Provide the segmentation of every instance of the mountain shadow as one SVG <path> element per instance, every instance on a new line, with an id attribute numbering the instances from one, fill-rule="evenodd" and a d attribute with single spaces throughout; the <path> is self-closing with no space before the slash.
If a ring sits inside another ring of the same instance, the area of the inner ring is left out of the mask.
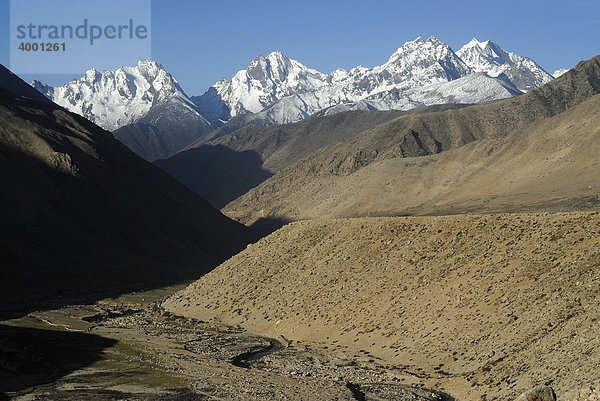
<path id="1" fill-rule="evenodd" d="M 0 399 L 8 399 L 8 393 L 23 390 L 31 387 L 54 382 L 58 379 L 74 371 L 90 365 L 100 360 L 104 351 L 118 343 L 115 340 L 87 333 L 70 332 L 4 325 L 0 325 L 0 378 Z"/>
<path id="2" fill-rule="evenodd" d="M 44 103 L 53 104 L 53 102 L 36 89 L 19 78 L 4 66 L 0 64 L 0 87 L 20 96 L 32 99 Z"/>
<path id="3" fill-rule="evenodd" d="M 235 151 L 223 145 L 206 145 L 177 154 L 169 159 L 158 160 L 153 163 L 168 173 L 210 202 L 217 208 L 222 208 L 228 203 L 269 178 L 274 174 L 262 168 L 263 161 L 258 153 L 252 150 L 240 151 Z"/>
<path id="4" fill-rule="evenodd" d="M 75 302 L 90 302 L 129 291 L 155 288 L 200 277 L 258 238 L 251 230 L 227 218 L 203 199 L 154 166 L 137 156 L 111 134 L 78 115 L 66 111 L 53 104 L 43 103 L 21 97 L 0 88 L 0 236 L 2 243 L 0 254 L 0 320 L 16 317 L 43 307 L 56 307 Z"/>
<path id="5" fill-rule="evenodd" d="M 157 106 L 158 110 L 154 110 L 138 122 L 121 127 L 114 131 L 114 136 L 141 157 L 151 162 L 157 159 L 169 157 L 180 151 L 194 141 L 204 137 L 206 133 L 212 131 L 211 127 L 206 125 L 205 121 L 201 120 L 194 115 L 185 117 L 178 116 L 167 118 L 169 111 Z"/>
<path id="6" fill-rule="evenodd" d="M 266 236 L 276 231 L 292 221 L 290 220 L 274 217 L 261 217 L 249 226 L 252 230 L 262 237 Z"/>

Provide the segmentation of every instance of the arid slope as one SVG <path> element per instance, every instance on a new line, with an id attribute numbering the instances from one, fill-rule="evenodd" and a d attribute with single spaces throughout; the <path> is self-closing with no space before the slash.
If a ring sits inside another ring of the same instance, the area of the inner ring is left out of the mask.
<path id="1" fill-rule="evenodd" d="M 223 209 L 226 214 L 248 224 L 265 217 L 293 220 L 307 218 L 440 213 L 444 212 L 577 209 L 584 203 L 596 208 L 600 176 L 594 172 L 598 170 L 600 119 L 598 111 L 600 87 L 600 56 L 582 63 L 560 78 L 525 95 L 499 102 L 443 112 L 408 115 L 378 126 L 343 142 L 324 147 L 280 171 L 264 183 L 229 204 Z"/>
<path id="2" fill-rule="evenodd" d="M 298 123 L 268 127 L 247 126 L 209 142 L 202 140 L 195 142 L 186 149 L 169 158 L 155 161 L 156 165 L 220 208 L 266 180 L 275 172 L 324 146 L 350 138 L 367 129 L 406 113 L 401 111 L 375 112 L 352 111 L 323 117 L 314 116 Z"/>
<path id="3" fill-rule="evenodd" d="M 229 134 L 210 141 L 200 140 L 192 144 L 185 150 L 167 159 L 157 160 L 155 164 L 210 201 L 214 205 L 220 208 L 264 181 L 278 171 L 325 146 L 352 138 L 362 132 L 403 115 L 460 108 L 465 106 L 461 105 L 441 105 L 414 109 L 410 111 L 351 111 L 329 115 L 318 114 L 297 123 L 265 127 L 253 126 L 245 126 Z M 219 135 L 218 129 L 213 135 Z"/>
<path id="4" fill-rule="evenodd" d="M 175 313 L 204 320 L 216 319 L 234 325 L 239 324 L 257 333 L 280 334 L 291 340 L 312 341 L 323 346 L 363 350 L 383 359 L 381 363 L 407 372 L 427 387 L 445 391 L 461 400 L 511 399 L 534 385 L 551 384 L 559 396 L 583 387 L 600 378 L 600 334 L 598 330 L 600 293 L 600 212 L 577 213 L 375 218 L 317 220 L 292 223 L 247 248 L 189 287 L 165 301 L 163 306 Z"/>

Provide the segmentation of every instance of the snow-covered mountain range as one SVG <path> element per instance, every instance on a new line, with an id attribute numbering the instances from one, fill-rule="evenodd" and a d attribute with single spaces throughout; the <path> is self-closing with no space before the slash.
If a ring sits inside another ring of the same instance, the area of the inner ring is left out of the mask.
<path id="1" fill-rule="evenodd" d="M 371 110 L 408 109 L 420 106 L 447 103 L 478 103 L 515 96 L 535 88 L 554 78 L 530 59 L 505 50 L 491 41 L 480 42 L 474 39 L 455 52 L 446 44 L 434 37 L 424 40 L 420 37 L 403 45 L 383 64 L 370 68 L 358 66 L 349 70 L 338 69 L 326 74 L 310 68 L 278 52 L 256 57 L 247 68 L 236 73 L 231 80 L 222 79 L 214 84 L 202 96 L 188 97 L 173 77 L 154 61 L 142 60 L 134 67 L 122 67 L 115 71 L 88 70 L 84 77 L 59 87 L 50 87 L 39 81 L 33 81 L 32 85 L 56 103 L 112 131 L 129 146 L 149 160 L 170 155 L 184 147 L 178 148 L 183 142 L 196 140 L 212 129 L 231 121 L 237 126 L 252 123 L 264 125 L 296 122 L 323 110 L 326 114 L 353 109 Z"/>
<path id="2" fill-rule="evenodd" d="M 230 81 L 221 80 L 214 84 L 204 95 L 192 98 L 209 119 L 227 120 L 232 117 L 243 115 L 248 122 L 271 124 L 295 122 L 319 111 L 330 108 L 334 110 L 365 109 L 385 110 L 390 109 L 408 109 L 420 106 L 452 102 L 459 103 L 477 103 L 511 97 L 535 88 L 554 78 L 531 59 L 506 51 L 491 41 L 480 42 L 473 39 L 456 53 L 446 44 L 434 37 L 424 40 L 420 37 L 401 46 L 384 64 L 371 68 L 359 66 L 350 70 L 338 69 L 328 74 L 321 73 L 283 55 L 279 52 L 273 52 L 266 57 L 260 56 L 251 62 L 247 69 L 239 71 Z"/>

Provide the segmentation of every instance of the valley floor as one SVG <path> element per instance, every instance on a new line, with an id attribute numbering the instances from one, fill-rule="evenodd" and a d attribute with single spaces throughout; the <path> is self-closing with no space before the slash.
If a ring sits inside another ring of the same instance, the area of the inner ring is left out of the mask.
<path id="1" fill-rule="evenodd" d="M 462 401 L 491 400 L 511 400 L 535 386 L 551 385 L 560 399 L 569 399 L 569 392 L 599 381 L 600 356 L 599 305 L 600 281 L 600 212 L 574 212 L 569 213 L 536 213 L 306 220 L 289 224 L 247 248 L 161 304 L 166 310 L 181 316 L 242 326 L 251 332 L 274 336 L 282 335 L 291 340 L 316 343 L 321 347 L 366 355 L 399 376 L 400 383 L 418 384 L 445 392 Z"/>
<path id="2" fill-rule="evenodd" d="M 392 366 L 366 352 L 358 353 L 325 347 L 319 344 L 291 342 L 283 337 L 269 338 L 250 334 L 241 328 L 183 318 L 163 311 L 152 298 L 174 290 L 169 288 L 138 294 L 129 294 L 115 300 L 105 300 L 93 305 L 74 305 L 55 310 L 34 312 L 22 318 L 0 322 L 0 367 L 0 398 L 24 401 L 41 400 L 284 400 L 403 400 L 420 401 L 453 400 L 448 394 L 427 389 L 423 384 L 436 379 L 421 371 L 410 372 L 399 366 Z M 562 398 L 571 401 L 600 400 L 600 386 L 591 386 Z"/>
<path id="3" fill-rule="evenodd" d="M 600 212 L 569 213 L 339 219 L 295 222 L 254 244 L 190 286 L 181 285 L 101 300 L 91 305 L 71 305 L 58 309 L 33 312 L 24 317 L 0 322 L 0 400 L 327 400 L 511 400 L 534 385 L 552 385 L 560 401 L 600 401 L 598 307 L 599 298 Z"/>
<path id="4" fill-rule="evenodd" d="M 389 366 L 367 352 L 356 354 L 341 350 L 332 350 L 315 344 L 291 342 L 284 338 L 269 338 L 253 335 L 240 328 L 179 317 L 164 311 L 151 301 L 158 296 L 174 290 L 170 288 L 139 294 L 130 294 L 115 300 L 103 300 L 94 305 L 74 305 L 55 310 L 34 312 L 22 318 L 0 322 L 0 392 L 0 399 L 29 400 L 252 400 L 389 400 L 443 400 L 451 398 L 445 394 L 423 388 L 419 373 L 403 371 L 401 367 Z"/>

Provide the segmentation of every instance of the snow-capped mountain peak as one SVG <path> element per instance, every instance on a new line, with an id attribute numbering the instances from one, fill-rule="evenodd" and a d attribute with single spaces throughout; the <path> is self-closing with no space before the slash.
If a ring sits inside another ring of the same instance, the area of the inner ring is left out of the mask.
<path id="1" fill-rule="evenodd" d="M 176 102 L 180 107 L 193 110 L 196 106 L 185 94 L 175 79 L 162 66 L 152 60 L 140 60 L 135 67 L 121 67 L 114 71 L 99 71 L 93 67 L 85 72 L 82 78 L 70 82 L 62 86 L 53 88 L 39 81 L 32 82 L 32 86 L 39 90 L 56 103 L 68 109 L 85 117 L 106 129 L 112 131 L 129 124 L 136 122 L 149 113 L 151 108 L 161 104 Z"/>
<path id="2" fill-rule="evenodd" d="M 446 44 L 441 41 L 436 37 L 432 35 L 425 41 L 434 44 L 440 45 L 444 45 L 447 46 Z"/>
<path id="3" fill-rule="evenodd" d="M 376 73 L 386 71 L 395 76 L 392 80 L 395 85 L 401 81 L 410 82 L 409 87 L 413 87 L 445 82 L 449 80 L 456 79 L 470 73 L 470 69 L 454 52 L 449 46 L 432 35 L 425 41 L 420 37 L 406 43 L 393 53 L 386 63 L 373 69 Z"/>
<path id="4" fill-rule="evenodd" d="M 293 122 L 325 109 L 340 105 L 380 109 L 395 108 L 405 109 L 445 100 L 467 100 L 474 103 L 479 98 L 483 101 L 517 95 L 549 81 L 553 78 L 530 59 L 506 51 L 490 40 L 480 41 L 474 38 L 456 53 L 445 43 L 434 36 L 429 37 L 425 40 L 420 36 L 399 46 L 384 64 L 370 68 L 359 66 L 347 70 L 339 68 L 325 75 L 277 52 L 255 58 L 246 69 L 235 74 L 231 81 L 217 81 L 205 94 L 193 99 L 209 119 L 226 120 L 232 116 L 247 115 L 243 120 L 262 121 L 269 124 Z M 481 73 L 477 77 L 446 86 L 438 91 L 431 86 L 446 84 L 474 73 Z M 454 96 L 448 94 L 453 89 L 462 94 Z M 481 85 L 481 93 L 474 89 Z M 426 86 L 428 91 L 417 91 Z"/>
<path id="5" fill-rule="evenodd" d="M 493 77 L 497 77 L 504 73 L 518 88 L 518 89 L 525 92 L 535 88 L 553 79 L 553 77 L 545 71 L 531 59 L 524 57 L 512 52 L 508 52 L 492 41 L 488 40 L 481 42 L 474 38 L 455 53 L 475 72 L 484 72 Z"/>
<path id="6" fill-rule="evenodd" d="M 553 72 L 552 75 L 555 78 L 557 78 L 569 71 L 569 69 L 567 69 L 561 68 L 563 69 L 558 69 Z"/>
<path id="7" fill-rule="evenodd" d="M 341 68 L 337 68 L 336 70 L 332 71 L 329 75 L 330 79 L 332 83 L 341 82 L 347 79 L 348 79 L 350 72 L 346 70 Z"/>
<path id="8" fill-rule="evenodd" d="M 253 59 L 246 69 L 238 71 L 230 81 L 220 81 L 213 85 L 204 95 L 193 98 L 197 105 L 212 119 L 226 119 L 240 114 L 255 113 L 260 111 L 286 96 L 314 90 L 329 83 L 329 76 L 309 68 L 296 60 L 290 59 L 278 51 L 270 52 L 266 57 L 260 55 Z M 216 106 L 214 102 L 223 102 Z M 227 110 L 223 109 L 222 105 L 226 105 Z"/>
<path id="9" fill-rule="evenodd" d="M 457 53 L 465 63 L 469 65 L 475 72 L 486 72 L 492 76 L 498 76 L 503 72 L 502 68 L 495 68 L 506 64 L 509 66 L 513 64 L 509 53 L 493 42 L 489 40 L 482 42 L 478 41 L 475 37 L 470 42 L 463 46 Z"/>
<path id="10" fill-rule="evenodd" d="M 489 45 L 490 41 L 491 40 L 487 40 L 482 42 L 480 41 L 476 38 L 472 38 L 469 42 L 462 47 L 461 50 L 475 47 L 479 47 L 481 50 L 485 50 L 485 48 Z"/>
<path id="11" fill-rule="evenodd" d="M 395 51 L 384 65 L 391 65 L 403 59 L 409 58 L 413 55 L 422 58 L 428 57 L 433 49 L 438 48 L 438 51 L 445 51 L 447 46 L 436 38 L 432 36 L 425 41 L 420 36 L 413 40 L 405 43 Z"/>
<path id="12" fill-rule="evenodd" d="M 98 78 L 99 80 L 99 74 L 93 66 L 91 69 L 86 71 L 84 77 L 85 77 L 85 81 L 89 83 L 89 84 L 93 84 Z"/>
<path id="13" fill-rule="evenodd" d="M 34 87 L 65 108 L 78 113 L 110 130 L 137 122 L 148 125 L 154 132 L 157 125 L 165 135 L 174 127 L 182 127 L 182 121 L 186 121 L 186 131 L 198 133 L 219 125 L 238 115 L 236 123 L 250 122 L 262 124 L 277 124 L 298 121 L 322 110 L 337 110 L 359 108 L 367 110 L 404 109 L 446 102 L 462 102 L 475 103 L 514 96 L 537 87 L 554 78 L 532 60 L 505 50 L 491 40 L 480 41 L 474 37 L 457 52 L 433 35 L 425 40 L 420 36 L 399 46 L 383 64 L 370 68 L 359 65 L 348 70 L 339 68 L 326 75 L 276 51 L 258 56 L 229 80 L 223 79 L 216 82 L 201 96 L 188 98 L 175 79 L 159 64 L 152 60 L 140 60 L 135 67 L 122 67 L 114 71 L 98 71 L 94 68 L 86 71 L 83 77 L 60 87 L 53 88 L 39 81 L 32 83 Z M 191 138 L 185 137 L 162 153 L 153 153 L 153 158 L 169 153 L 179 144 Z"/>
<path id="14" fill-rule="evenodd" d="M 40 80 L 35 80 L 30 83 L 32 87 L 41 93 L 48 98 L 48 99 L 53 100 L 54 88 L 48 85 L 44 82 Z"/>

